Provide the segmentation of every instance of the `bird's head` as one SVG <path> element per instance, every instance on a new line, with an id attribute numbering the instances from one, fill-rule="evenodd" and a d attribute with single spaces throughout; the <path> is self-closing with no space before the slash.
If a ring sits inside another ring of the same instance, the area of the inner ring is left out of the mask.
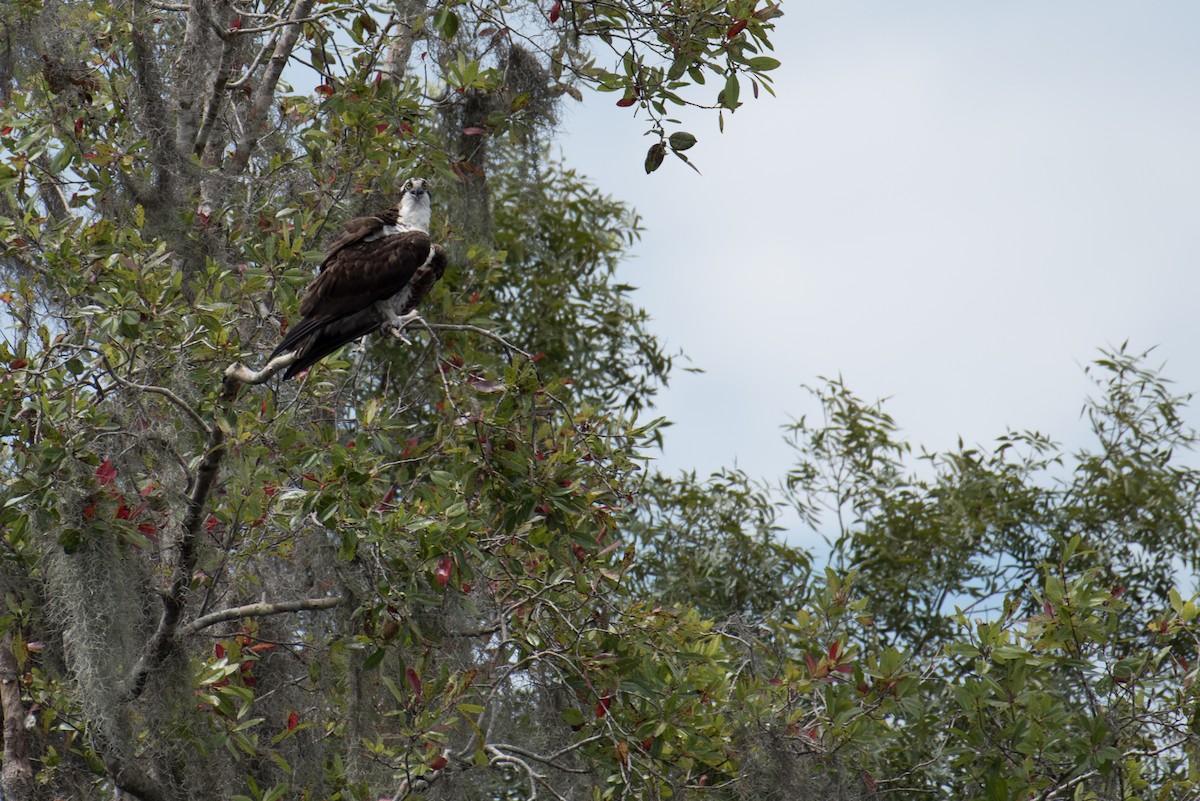
<path id="1" fill-rule="evenodd" d="M 431 197 L 429 189 L 429 182 L 423 178 L 411 178 L 404 183 L 398 205 L 399 214 L 402 222 L 406 227 L 420 230 L 428 234 L 430 225 L 431 213 Z"/>

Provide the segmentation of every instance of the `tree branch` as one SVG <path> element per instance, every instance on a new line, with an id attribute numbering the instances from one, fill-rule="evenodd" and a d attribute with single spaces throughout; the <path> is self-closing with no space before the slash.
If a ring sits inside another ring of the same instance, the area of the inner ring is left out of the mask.
<path id="1" fill-rule="evenodd" d="M 202 122 L 196 135 L 192 151 L 197 157 L 203 157 L 209 141 L 213 127 L 217 119 L 225 97 L 226 88 L 232 69 L 237 40 L 227 33 L 222 33 L 215 21 L 211 21 L 223 43 L 221 56 L 205 108 Z"/>
<path id="2" fill-rule="evenodd" d="M 248 167 L 250 157 L 259 140 L 275 95 L 277 84 L 296 44 L 303 22 L 309 15 L 316 0 L 295 0 L 288 22 L 283 28 L 262 78 L 255 89 L 244 131 L 238 142 L 230 164 L 233 172 L 240 173 Z"/>
<path id="3" fill-rule="evenodd" d="M 347 599 L 342 596 L 332 596 L 330 597 L 304 599 L 275 603 L 261 602 L 222 610 L 199 617 L 179 630 L 177 636 L 184 637 L 195 633 L 210 626 L 223 622 L 249 617 L 258 617 L 291 612 L 329 609 L 345 603 Z"/>
<path id="4" fill-rule="evenodd" d="M 240 385 L 258 385 L 264 383 L 277 373 L 293 364 L 299 356 L 294 352 L 286 352 L 276 357 L 267 363 L 262 370 L 255 371 L 239 362 L 232 363 L 225 371 L 223 385 L 222 398 L 229 401 L 234 398 Z"/>
<path id="5" fill-rule="evenodd" d="M 136 699 L 144 690 L 150 672 L 162 664 L 173 648 L 176 633 L 197 559 L 196 549 L 207 501 L 218 474 L 220 465 L 225 453 L 224 433 L 219 423 L 215 421 L 210 425 L 206 451 L 200 463 L 188 497 L 188 505 L 176 554 L 171 585 L 162 598 L 163 607 L 157 628 L 125 682 L 124 693 L 128 700 Z"/>

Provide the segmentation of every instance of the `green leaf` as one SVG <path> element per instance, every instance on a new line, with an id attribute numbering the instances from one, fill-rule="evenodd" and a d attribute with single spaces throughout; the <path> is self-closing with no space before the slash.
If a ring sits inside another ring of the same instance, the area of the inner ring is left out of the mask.
<path id="1" fill-rule="evenodd" d="M 669 138 L 669 142 L 671 149 L 678 152 L 688 150 L 696 144 L 697 140 L 695 136 L 687 132 L 680 131 L 672 134 Z"/>
<path id="2" fill-rule="evenodd" d="M 725 87 L 720 93 L 718 99 L 719 104 L 724 108 L 733 111 L 739 106 L 738 100 L 740 93 L 740 85 L 736 73 L 731 73 L 727 78 Z"/>
<path id="3" fill-rule="evenodd" d="M 662 141 L 651 146 L 647 153 L 645 161 L 645 171 L 648 175 L 660 167 L 665 157 L 666 151 L 666 146 Z"/>
<path id="4" fill-rule="evenodd" d="M 575 728 L 583 725 L 584 721 L 584 715 L 579 709 L 571 707 L 565 709 L 560 713 L 562 718 L 567 725 Z"/>
<path id="5" fill-rule="evenodd" d="M 386 654 L 385 649 L 378 649 L 369 656 L 367 658 L 363 664 L 363 670 L 368 671 L 372 670 L 379 666 Z"/>
<path id="6" fill-rule="evenodd" d="M 759 56 L 749 59 L 748 64 L 755 72 L 763 72 L 773 70 L 779 67 L 782 63 L 777 59 L 766 56 Z"/>

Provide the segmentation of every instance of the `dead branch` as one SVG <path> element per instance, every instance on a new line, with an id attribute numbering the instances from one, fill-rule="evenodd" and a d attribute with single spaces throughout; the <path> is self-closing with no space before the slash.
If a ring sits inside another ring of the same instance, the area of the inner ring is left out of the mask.
<path id="1" fill-rule="evenodd" d="M 200 617 L 178 630 L 177 637 L 185 637 L 222 622 L 252 617 L 259 617 L 292 612 L 329 609 L 345 603 L 347 599 L 342 596 L 331 596 L 331 597 L 303 599 L 276 603 L 261 602 L 222 610 Z"/>

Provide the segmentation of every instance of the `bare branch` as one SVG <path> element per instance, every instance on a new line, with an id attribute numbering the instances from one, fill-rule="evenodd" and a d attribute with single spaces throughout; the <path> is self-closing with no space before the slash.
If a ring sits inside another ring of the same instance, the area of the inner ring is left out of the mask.
<path id="1" fill-rule="evenodd" d="M 283 28 L 261 81 L 257 85 L 252 98 L 251 107 L 242 136 L 238 141 L 230 165 L 232 171 L 240 173 L 248 167 L 250 157 L 262 134 L 280 77 L 290 58 L 300 33 L 303 21 L 308 18 L 315 0 L 295 0 L 289 19 Z"/>
<path id="2" fill-rule="evenodd" d="M 258 617 L 292 612 L 329 609 L 345 603 L 347 599 L 342 596 L 330 596 L 332 597 L 301 599 L 294 601 L 274 603 L 261 602 L 217 611 L 196 619 L 179 630 L 177 636 L 184 637 L 195 633 L 207 627 L 231 620 L 252 617 Z"/>
<path id="3" fill-rule="evenodd" d="M 255 27 L 238 29 L 229 32 L 236 35 L 255 34 L 276 30 L 289 25 L 301 25 L 318 21 L 332 15 L 356 10 L 355 6 L 343 6 L 325 10 L 314 15 L 299 19 L 292 19 L 275 22 Z"/>
<path id="4" fill-rule="evenodd" d="M 523 349 L 511 343 L 501 336 L 490 330 L 470 324 L 446 323 L 425 323 L 425 327 L 432 330 L 449 330 L 470 331 L 484 336 L 500 344 L 512 352 L 518 353 L 533 361 L 533 356 Z"/>
<path id="5" fill-rule="evenodd" d="M 596 735 L 553 755 L 541 755 L 518 746 L 505 743 L 493 743 L 492 747 L 513 753 L 536 761 L 563 772 L 584 775 L 591 773 L 591 769 L 569 767 L 556 763 L 554 759 L 570 750 L 578 747 L 586 742 L 602 739 L 603 735 Z"/>

